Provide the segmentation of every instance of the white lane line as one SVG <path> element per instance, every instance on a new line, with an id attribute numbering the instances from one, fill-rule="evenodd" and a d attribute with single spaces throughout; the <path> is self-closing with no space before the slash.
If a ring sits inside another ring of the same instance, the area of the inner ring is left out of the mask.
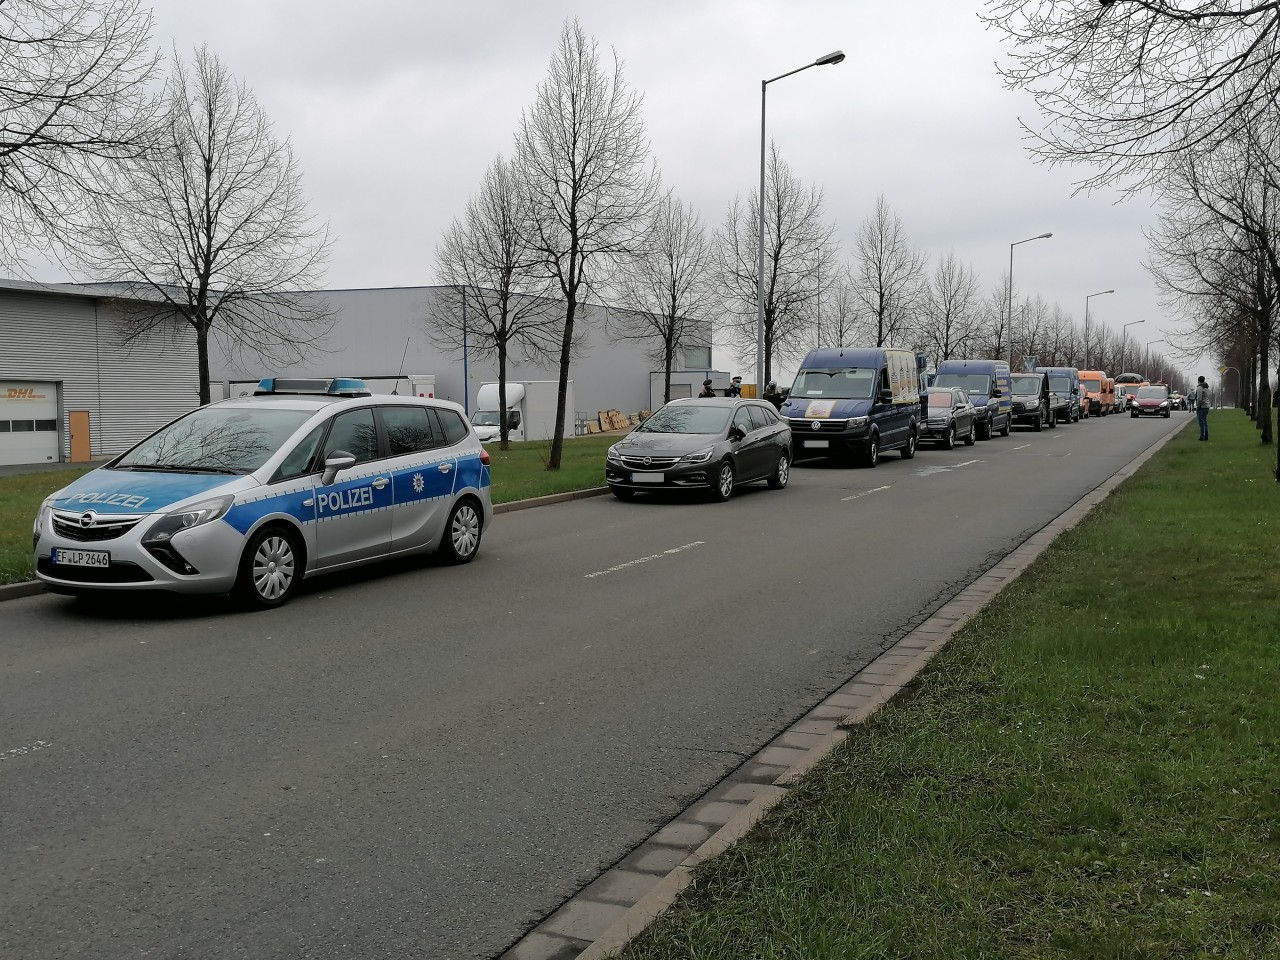
<path id="1" fill-rule="evenodd" d="M 1013 449 L 1018 450 L 1029 448 L 1032 445 L 1030 444 L 1023 444 L 1025 445 L 1017 446 Z"/>
<path id="2" fill-rule="evenodd" d="M 975 460 L 966 461 L 952 465 L 955 467 L 962 467 L 979 463 L 984 462 L 980 459 L 973 459 Z"/>
<path id="3" fill-rule="evenodd" d="M 52 742 L 44 741 L 36 741 L 27 745 L 2 751 L 0 751 L 0 761 L 6 760 L 36 752 L 37 751 L 52 746 Z"/>
<path id="4" fill-rule="evenodd" d="M 704 544 L 704 541 L 697 541 L 666 550 L 661 553 L 651 555 L 625 562 L 603 570 L 585 574 L 583 578 L 594 578 L 610 574 L 654 560 L 679 553 Z"/>
<path id="5" fill-rule="evenodd" d="M 866 496 L 876 492 L 879 492 L 890 489 L 891 485 L 887 485 L 868 490 L 843 498 L 842 497 L 842 502 L 852 501 Z"/>

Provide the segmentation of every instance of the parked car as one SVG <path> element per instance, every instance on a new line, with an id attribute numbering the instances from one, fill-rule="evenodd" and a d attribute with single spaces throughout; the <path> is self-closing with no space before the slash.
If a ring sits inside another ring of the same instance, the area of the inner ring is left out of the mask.
<path id="1" fill-rule="evenodd" d="M 1056 428 L 1056 418 L 1051 402 L 1048 376 L 1041 371 L 1014 374 L 1011 378 L 1013 423 L 1030 425 L 1035 432 L 1040 432 L 1046 424 L 1049 428 Z"/>
<path id="2" fill-rule="evenodd" d="M 1139 387 L 1134 397 L 1130 412 L 1131 419 L 1143 416 L 1162 416 L 1166 418 L 1170 417 L 1170 403 L 1167 388 L 1163 386 L 1148 385 Z"/>
<path id="3" fill-rule="evenodd" d="M 966 445 L 972 445 L 976 442 L 977 429 L 976 425 L 977 411 L 966 391 L 960 388 L 930 387 L 927 391 L 927 418 L 922 425 L 920 440 L 937 440 L 944 449 L 952 449 L 958 439 L 963 439 Z"/>
<path id="4" fill-rule="evenodd" d="M 976 428 L 978 440 L 990 440 L 998 430 L 1001 436 L 1008 436 L 1012 422 L 1012 405 L 1009 364 L 998 360 L 983 360 L 947 359 L 938 364 L 934 386 L 957 387 L 965 389 L 977 412 Z"/>
<path id="5" fill-rule="evenodd" d="M 622 440 L 608 448 L 605 467 L 606 482 L 615 497 L 628 501 L 638 492 L 685 490 L 708 491 L 714 500 L 727 501 L 737 485 L 763 480 L 774 490 L 787 486 L 792 458 L 791 428 L 769 402 L 734 397 L 676 399 L 658 409 Z"/>
<path id="6" fill-rule="evenodd" d="M 457 564 L 473 560 L 492 515 L 489 459 L 459 405 L 439 399 L 370 395 L 361 380 L 265 380 L 254 394 L 202 406 L 169 423 L 120 456 L 48 497 L 40 508 L 32 531 L 37 576 L 54 592 L 78 594 L 155 590 L 186 594 L 235 593 L 253 607 L 275 607 L 287 601 L 305 577 L 389 557 L 436 551 Z"/>

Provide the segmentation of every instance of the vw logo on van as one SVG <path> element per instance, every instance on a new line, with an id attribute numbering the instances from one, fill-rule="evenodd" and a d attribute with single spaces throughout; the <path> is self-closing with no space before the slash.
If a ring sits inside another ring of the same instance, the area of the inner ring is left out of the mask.
<path id="1" fill-rule="evenodd" d="M 811 430 L 817 431 L 821 429 L 821 421 L 816 420 L 811 423 Z"/>

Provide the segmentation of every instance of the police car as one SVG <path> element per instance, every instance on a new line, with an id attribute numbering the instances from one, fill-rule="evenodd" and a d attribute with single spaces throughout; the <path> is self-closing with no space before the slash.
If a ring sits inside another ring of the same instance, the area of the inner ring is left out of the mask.
<path id="1" fill-rule="evenodd" d="M 304 578 L 384 558 L 435 551 L 454 564 L 473 560 L 492 516 L 489 458 L 457 405 L 443 400 L 370 395 L 361 380 L 262 380 L 254 395 L 209 404 L 173 421 L 116 459 L 53 494 L 42 503 L 32 532 L 37 576 L 55 592 L 84 594 L 102 591 L 161 590 L 191 594 L 234 592 L 251 606 L 272 607 L 286 602 Z"/>

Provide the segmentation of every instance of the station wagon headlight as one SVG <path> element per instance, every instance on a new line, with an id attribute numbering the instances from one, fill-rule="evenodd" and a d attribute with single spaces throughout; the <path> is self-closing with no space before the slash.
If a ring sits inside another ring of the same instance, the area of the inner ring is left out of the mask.
<path id="1" fill-rule="evenodd" d="M 705 463 L 710 459 L 714 453 L 714 446 L 708 446 L 681 457 L 681 462 L 690 463 Z"/>
<path id="2" fill-rule="evenodd" d="M 143 544 L 167 543 L 176 533 L 217 520 L 227 513 L 234 501 L 234 495 L 225 495 L 189 506 L 166 514 L 153 524 L 143 539 Z"/>
<path id="3" fill-rule="evenodd" d="M 621 462 L 622 458 L 618 450 L 617 445 L 612 445 L 607 449 L 606 460 L 614 462 Z"/>

